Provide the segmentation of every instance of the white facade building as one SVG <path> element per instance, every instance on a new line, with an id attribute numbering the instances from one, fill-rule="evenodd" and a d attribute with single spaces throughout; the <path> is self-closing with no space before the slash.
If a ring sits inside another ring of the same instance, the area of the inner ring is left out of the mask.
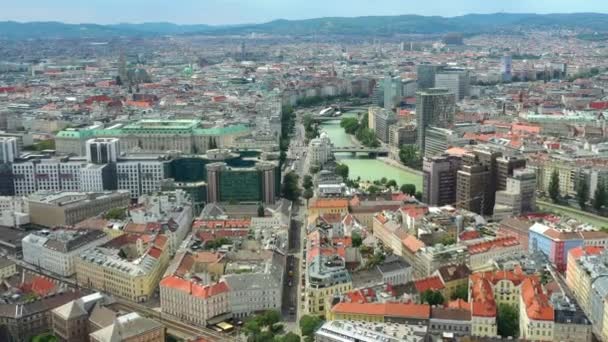
<path id="1" fill-rule="evenodd" d="M 282 303 L 283 276 L 284 270 L 284 261 L 280 262 L 284 257 L 275 253 L 272 259 L 268 263 L 264 272 L 241 274 L 231 274 L 223 276 L 222 280 L 226 282 L 230 290 L 229 295 L 229 303 L 233 317 L 239 318 L 246 317 L 256 312 L 268 310 L 280 310 Z"/>
<path id="2" fill-rule="evenodd" d="M 330 159 L 332 155 L 331 149 L 332 147 L 331 141 L 326 133 L 322 132 L 319 138 L 312 139 L 309 144 L 309 156 L 311 164 L 322 165 L 326 163 Z"/>
<path id="3" fill-rule="evenodd" d="M 27 199 L 23 197 L 3 196 L 0 199 L 0 225 L 10 227 L 17 227 L 21 225 L 26 224 L 30 222 L 29 217 L 29 208 Z"/>
<path id="4" fill-rule="evenodd" d="M 23 260 L 33 265 L 62 276 L 72 276 L 75 272 L 75 261 L 78 255 L 84 251 L 100 245 L 110 240 L 105 233 L 101 231 L 63 231 L 61 230 L 48 233 L 43 232 L 30 234 L 22 239 Z"/>
<path id="5" fill-rule="evenodd" d="M 17 139 L 13 137 L 0 137 L 0 163 L 12 163 L 18 155 Z"/>

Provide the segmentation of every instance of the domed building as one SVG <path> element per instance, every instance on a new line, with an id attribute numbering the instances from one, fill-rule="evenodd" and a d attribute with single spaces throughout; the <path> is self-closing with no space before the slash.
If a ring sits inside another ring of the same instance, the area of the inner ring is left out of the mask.
<path id="1" fill-rule="evenodd" d="M 312 139 L 309 144 L 309 156 L 311 164 L 322 165 L 326 163 L 332 156 L 331 148 L 332 148 L 331 140 L 330 139 L 326 132 L 322 132 L 319 138 Z"/>

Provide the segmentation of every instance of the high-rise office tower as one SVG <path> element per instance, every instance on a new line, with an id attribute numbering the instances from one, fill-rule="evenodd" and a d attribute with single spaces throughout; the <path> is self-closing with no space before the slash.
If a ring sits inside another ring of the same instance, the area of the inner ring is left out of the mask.
<path id="1" fill-rule="evenodd" d="M 255 166 L 261 174 L 262 201 L 263 203 L 268 204 L 274 204 L 279 193 L 280 185 L 280 174 L 278 177 L 276 173 L 280 173 L 280 169 L 275 164 L 271 163 L 259 163 Z"/>
<path id="2" fill-rule="evenodd" d="M 423 165 L 423 177 L 422 202 L 435 206 L 452 205 L 456 202 L 456 195 L 457 173 L 460 167 L 461 159 L 455 156 L 437 156 L 439 157 L 424 158 Z"/>
<path id="3" fill-rule="evenodd" d="M 18 155 L 17 143 L 17 139 L 13 137 L 0 137 L 0 163 L 12 163 Z"/>
<path id="4" fill-rule="evenodd" d="M 501 72 L 502 80 L 505 82 L 510 82 L 512 79 L 512 56 L 508 55 L 506 55 L 501 58 Z"/>
<path id="5" fill-rule="evenodd" d="M 488 215 L 492 214 L 495 202 L 495 195 L 497 190 L 498 176 L 498 166 L 497 159 L 502 156 L 502 153 L 496 151 L 477 149 L 474 152 L 479 164 L 483 166 L 489 173 L 486 183 L 486 195 L 484 199 L 483 214 Z"/>
<path id="6" fill-rule="evenodd" d="M 454 123 L 455 103 L 455 98 L 453 93 L 446 89 L 436 88 L 427 89 L 427 90 L 416 92 L 416 110 L 418 137 L 417 135 L 419 150 L 424 156 L 425 146 L 425 131 L 427 127 L 432 126 L 443 128 L 448 128 Z"/>
<path id="7" fill-rule="evenodd" d="M 534 170 L 522 168 L 514 170 L 512 176 L 507 177 L 507 185 L 505 190 L 497 191 L 496 196 L 495 209 L 499 209 L 501 207 L 512 216 L 519 216 L 526 213 L 534 212 L 536 208 L 535 204 L 536 176 Z"/>
<path id="8" fill-rule="evenodd" d="M 482 165 L 479 164 L 475 165 L 464 165 L 457 173 L 457 182 L 456 207 L 480 214 L 483 214 L 483 208 L 487 207 L 486 203 L 488 194 L 487 189 L 487 183 L 489 176 L 489 171 Z"/>
<path id="9" fill-rule="evenodd" d="M 377 138 L 383 142 L 387 143 L 389 136 L 389 127 L 397 121 L 395 115 L 392 111 L 384 109 L 386 110 L 380 110 L 375 113 L 374 124 L 374 128 Z"/>
<path id="10" fill-rule="evenodd" d="M 496 159 L 497 169 L 497 181 L 496 187 L 497 191 L 506 190 L 507 186 L 507 178 L 513 175 L 514 170 L 526 167 L 526 159 L 518 157 L 508 157 L 504 156 Z"/>
<path id="11" fill-rule="evenodd" d="M 450 90 L 454 95 L 457 100 L 461 100 L 470 94 L 470 79 L 469 72 L 465 70 L 443 70 L 445 71 L 438 72 L 435 77 L 435 87 L 440 88 L 444 88 Z"/>
<path id="12" fill-rule="evenodd" d="M 393 77 L 391 75 L 387 75 L 384 79 L 384 109 L 391 110 L 398 107 L 403 97 L 403 87 L 401 78 L 399 76 Z"/>
<path id="13" fill-rule="evenodd" d="M 426 64 L 421 64 L 417 66 L 418 89 L 422 90 L 425 89 L 435 88 L 435 79 L 436 73 L 442 69 L 442 65 Z"/>
<path id="14" fill-rule="evenodd" d="M 91 163 L 96 164 L 116 163 L 120 153 L 119 143 L 119 139 L 115 138 L 98 138 L 94 139 L 91 139 L 86 142 L 86 151 L 87 161 Z"/>
<path id="15" fill-rule="evenodd" d="M 215 162 L 217 163 L 206 164 L 207 176 L 207 203 L 213 203 L 220 202 L 220 180 L 221 172 L 226 169 L 226 163 L 222 162 Z"/>

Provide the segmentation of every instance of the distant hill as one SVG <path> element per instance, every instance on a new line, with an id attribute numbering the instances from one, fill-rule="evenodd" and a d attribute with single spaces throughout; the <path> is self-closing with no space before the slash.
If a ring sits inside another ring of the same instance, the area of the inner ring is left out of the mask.
<path id="1" fill-rule="evenodd" d="M 180 25 L 169 23 L 155 23 L 103 25 L 91 24 L 68 24 L 56 22 L 31 22 L 27 23 L 7 22 L 0 22 L 0 38 L 17 39 L 42 38 L 94 38 L 124 36 L 174 35 L 185 34 L 209 34 L 218 35 L 255 33 L 300 36 L 315 35 L 348 35 L 389 36 L 397 34 L 439 34 L 449 32 L 460 32 L 470 34 L 517 30 L 521 29 L 578 28 L 601 32 L 608 32 L 608 14 L 590 13 L 558 14 L 521 14 L 497 13 L 495 14 L 472 14 L 455 17 L 423 16 L 413 15 L 353 17 L 355 18 L 337 17 L 319 18 L 303 20 L 277 20 L 260 24 L 225 26 L 193 25 Z"/>

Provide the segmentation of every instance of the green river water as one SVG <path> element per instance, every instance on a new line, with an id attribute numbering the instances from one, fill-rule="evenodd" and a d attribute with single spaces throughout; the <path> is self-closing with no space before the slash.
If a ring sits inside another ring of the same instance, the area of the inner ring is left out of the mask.
<path id="1" fill-rule="evenodd" d="M 349 178 L 355 179 L 360 176 L 362 180 L 372 181 L 380 179 L 385 176 L 388 180 L 393 179 L 400 185 L 405 184 L 414 184 L 419 191 L 422 187 L 422 177 L 416 174 L 387 164 L 374 158 L 370 158 L 367 154 L 358 154 L 354 156 L 350 153 L 336 153 L 336 158 L 339 162 L 348 165 L 349 169 Z M 340 120 L 325 121 L 320 127 L 320 130 L 326 132 L 330 138 L 334 146 L 344 147 L 353 146 L 353 144 L 350 136 L 346 134 L 340 124 Z M 343 115 L 345 116 L 355 116 L 358 114 L 350 112 Z"/>

